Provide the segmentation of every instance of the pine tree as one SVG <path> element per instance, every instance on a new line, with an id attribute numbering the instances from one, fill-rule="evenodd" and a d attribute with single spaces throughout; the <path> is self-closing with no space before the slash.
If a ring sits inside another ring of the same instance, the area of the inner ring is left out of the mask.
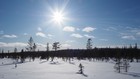
<path id="1" fill-rule="evenodd" d="M 59 42 L 54 42 L 53 44 L 53 48 L 56 52 L 59 47 L 60 49 L 60 45 Z"/>
<path id="2" fill-rule="evenodd" d="M 33 47 L 33 51 L 35 51 L 37 47 L 38 46 L 34 43 Z"/>
<path id="3" fill-rule="evenodd" d="M 137 43 L 135 43 L 135 47 L 133 48 L 137 49 Z"/>
<path id="4" fill-rule="evenodd" d="M 28 41 L 28 47 L 25 49 L 28 51 L 34 51 L 36 47 L 35 43 L 34 42 L 32 37 L 30 37 L 30 39 Z"/>
<path id="5" fill-rule="evenodd" d="M 88 50 L 93 48 L 92 47 L 91 41 L 92 41 L 90 37 L 87 42 L 87 46 L 86 47 Z"/>
<path id="6" fill-rule="evenodd" d="M 129 48 L 132 49 L 133 48 L 131 44 L 130 44 Z"/>
<path id="7" fill-rule="evenodd" d="M 84 67 L 80 62 L 79 66 L 80 70 L 79 69 L 79 74 L 83 74 L 83 69 Z"/>
<path id="8" fill-rule="evenodd" d="M 18 52 L 17 51 L 17 48 L 14 48 L 14 53 Z"/>
<path id="9" fill-rule="evenodd" d="M 21 52 L 24 52 L 24 49 L 22 49 Z"/>

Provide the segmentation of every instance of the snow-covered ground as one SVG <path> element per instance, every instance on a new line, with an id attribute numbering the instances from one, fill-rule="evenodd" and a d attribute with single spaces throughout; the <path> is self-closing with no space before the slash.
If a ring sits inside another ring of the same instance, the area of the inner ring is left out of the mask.
<path id="1" fill-rule="evenodd" d="M 80 60 L 82 61 L 75 60 L 71 62 L 73 63 L 66 62 L 61 59 L 55 59 L 54 62 L 50 62 L 50 59 L 49 61 L 43 60 L 35 59 L 35 61 L 29 62 L 26 59 L 25 63 L 18 63 L 16 69 L 15 66 L 14 61 L 12 59 L 8 59 L 4 58 L 5 59 L 0 59 L 0 79 L 140 79 L 140 63 L 130 63 L 131 68 L 130 66 L 128 73 L 122 72 L 124 73 L 119 73 L 115 72 L 114 65 L 114 63 L 110 62 L 92 61 L 91 62 L 87 60 Z M 77 73 L 79 69 L 79 63 L 83 63 L 82 64 L 84 67 L 84 74 L 86 75 L 77 74 Z"/>

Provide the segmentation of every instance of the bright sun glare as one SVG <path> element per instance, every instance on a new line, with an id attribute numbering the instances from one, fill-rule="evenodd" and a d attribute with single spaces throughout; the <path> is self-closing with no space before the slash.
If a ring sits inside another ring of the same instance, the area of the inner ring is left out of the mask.
<path id="1" fill-rule="evenodd" d="M 62 24 L 64 20 L 64 16 L 62 12 L 60 12 L 56 11 L 55 13 L 54 11 L 52 18 L 53 16 L 53 21 L 59 24 Z"/>

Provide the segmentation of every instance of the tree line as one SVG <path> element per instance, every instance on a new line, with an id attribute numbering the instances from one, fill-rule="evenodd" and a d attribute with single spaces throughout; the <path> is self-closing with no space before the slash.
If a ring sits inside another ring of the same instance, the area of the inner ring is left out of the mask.
<path id="1" fill-rule="evenodd" d="M 51 57 L 67 57 L 70 58 L 68 57 L 72 58 L 75 57 L 79 59 L 88 58 L 104 59 L 108 59 L 112 58 L 110 59 L 117 58 L 126 58 L 131 60 L 132 62 L 135 58 L 138 61 L 140 58 L 140 49 L 136 49 L 132 48 L 133 49 L 127 48 L 95 48 L 90 50 L 84 49 L 69 49 L 65 50 L 49 51 L 23 51 L 19 52 L 7 53 L 0 53 L 0 58 L 6 58 L 4 57 L 11 58 L 29 58 L 27 57 L 36 58 L 40 58 L 45 59 Z"/>
<path id="2" fill-rule="evenodd" d="M 1 52 L 0 54 L 0 58 L 6 58 L 4 57 L 9 58 L 33 58 L 31 59 L 38 58 L 45 59 L 52 58 L 52 61 L 54 57 L 67 58 L 72 58 L 76 57 L 78 59 L 82 59 L 86 58 L 91 59 L 105 59 L 107 60 L 111 58 L 111 59 L 115 58 L 119 58 L 119 59 L 123 58 L 128 59 L 132 61 L 133 61 L 135 58 L 138 62 L 140 58 L 140 49 L 137 48 L 137 44 L 136 43 L 134 47 L 131 46 L 131 44 L 129 48 L 124 47 L 122 48 L 95 48 L 97 47 L 93 48 L 92 49 L 91 39 L 88 39 L 87 44 L 87 49 L 72 49 L 58 50 L 56 49 L 60 48 L 60 46 L 59 42 L 55 42 L 53 43 L 53 47 L 54 51 L 49 51 L 49 43 L 47 43 L 46 51 L 35 51 L 37 47 L 37 46 L 34 42 L 32 37 L 30 37 L 30 39 L 28 41 L 28 47 L 27 45 L 26 50 L 25 52 L 22 48 L 21 52 L 17 52 L 17 48 L 14 49 L 14 52 L 10 53 L 6 53 L 5 51 L 5 53 Z"/>

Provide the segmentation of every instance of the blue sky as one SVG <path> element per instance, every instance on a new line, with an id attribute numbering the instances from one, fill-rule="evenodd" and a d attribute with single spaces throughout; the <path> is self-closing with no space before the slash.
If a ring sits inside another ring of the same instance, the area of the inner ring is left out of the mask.
<path id="1" fill-rule="evenodd" d="M 92 41 L 93 47 L 114 47 L 129 46 L 130 44 L 134 45 L 136 42 L 139 46 L 140 44 L 140 1 L 138 0 L 0 0 L 0 47 L 1 49 L 10 50 L 12 51 L 15 47 L 20 48 L 18 49 L 24 48 L 27 46 L 27 42 L 30 36 L 32 36 L 34 40 L 37 44 L 38 45 L 38 49 L 43 50 L 44 50 L 47 43 L 48 42 L 50 43 L 50 47 L 53 42 L 58 41 L 61 43 L 61 47 L 62 49 L 67 48 L 84 48 L 86 47 L 86 43 L 88 38 L 92 38 Z M 62 13 L 63 17 L 64 17 L 63 22 L 59 23 L 55 22 L 53 16 L 53 14 L 57 12 L 57 11 Z"/>

